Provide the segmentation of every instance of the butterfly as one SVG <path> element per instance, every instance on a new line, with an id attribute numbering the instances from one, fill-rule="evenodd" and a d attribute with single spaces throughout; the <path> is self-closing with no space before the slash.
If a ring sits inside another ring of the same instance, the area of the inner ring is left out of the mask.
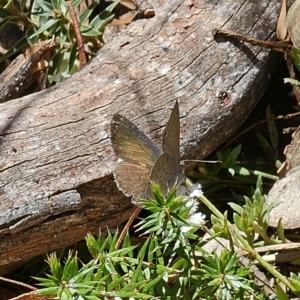
<path id="1" fill-rule="evenodd" d="M 115 114 L 112 119 L 111 126 L 111 140 L 114 151 L 119 160 L 114 175 L 118 187 L 126 196 L 133 196 L 133 202 L 138 203 L 140 199 L 144 199 L 152 196 L 151 185 L 151 181 L 158 183 L 160 186 L 164 195 L 177 183 L 182 182 L 185 177 L 182 166 L 180 164 L 180 132 L 179 109 L 178 102 L 176 102 L 162 135 L 162 150 L 142 131 L 137 126 L 120 114 Z"/>

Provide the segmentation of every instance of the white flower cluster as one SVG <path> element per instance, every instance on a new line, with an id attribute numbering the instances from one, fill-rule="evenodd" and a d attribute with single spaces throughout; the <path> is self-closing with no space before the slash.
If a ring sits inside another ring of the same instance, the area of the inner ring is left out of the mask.
<path id="1" fill-rule="evenodd" d="M 197 212 L 199 207 L 199 203 L 198 198 L 203 194 L 202 190 L 202 186 L 199 184 L 194 184 L 190 187 L 188 187 L 180 186 L 178 190 L 177 189 L 177 194 L 183 195 L 185 201 L 186 199 L 187 201 L 185 205 L 187 206 L 185 207 L 191 207 L 188 218 L 188 221 L 193 225 L 198 226 L 205 222 L 206 215 L 201 212 Z M 184 226 L 181 228 L 182 232 L 186 232 L 190 230 L 192 228 L 189 226 Z"/>

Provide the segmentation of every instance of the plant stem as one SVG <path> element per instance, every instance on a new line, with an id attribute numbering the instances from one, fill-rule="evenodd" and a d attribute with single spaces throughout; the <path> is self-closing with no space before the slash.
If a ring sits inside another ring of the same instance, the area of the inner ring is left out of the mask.
<path id="1" fill-rule="evenodd" d="M 226 222 L 228 225 L 228 229 L 231 233 L 232 235 L 236 237 L 243 246 L 245 251 L 246 251 L 255 259 L 267 270 L 275 277 L 284 284 L 293 292 L 295 292 L 294 288 L 287 279 L 281 273 L 276 270 L 259 255 L 239 233 L 227 219 Z M 201 202 L 208 207 L 211 212 L 217 217 L 221 220 L 224 221 L 224 216 L 206 197 L 202 195 L 200 198 Z M 239 245 L 235 245 L 239 247 L 241 246 Z"/>

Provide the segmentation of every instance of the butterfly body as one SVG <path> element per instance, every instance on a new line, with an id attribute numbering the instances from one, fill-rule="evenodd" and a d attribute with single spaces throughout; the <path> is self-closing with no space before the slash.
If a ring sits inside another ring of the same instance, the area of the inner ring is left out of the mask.
<path id="1" fill-rule="evenodd" d="M 126 196 L 133 196 L 133 202 L 138 202 L 142 198 L 151 197 L 152 193 L 150 185 L 151 180 L 158 183 L 161 187 L 164 194 L 178 182 L 180 183 L 184 178 L 184 174 L 180 164 L 179 133 L 180 128 L 178 103 L 176 103 L 162 135 L 162 150 L 143 132 L 137 126 L 120 114 L 114 114 L 111 125 L 111 139 L 114 151 L 117 157 L 122 160 L 118 164 L 114 174 L 118 188 L 123 191 Z"/>

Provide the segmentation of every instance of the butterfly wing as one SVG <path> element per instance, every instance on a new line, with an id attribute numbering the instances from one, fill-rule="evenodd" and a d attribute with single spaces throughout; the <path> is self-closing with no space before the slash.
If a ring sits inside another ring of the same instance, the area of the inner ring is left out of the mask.
<path id="1" fill-rule="evenodd" d="M 161 188 L 163 194 L 166 195 L 169 191 L 171 189 L 176 185 L 174 184 L 180 184 L 185 178 L 181 165 L 177 163 L 177 161 L 167 153 L 163 153 L 157 160 L 154 165 L 151 172 L 150 176 L 150 180 L 159 184 Z M 147 190 L 147 195 L 151 197 L 152 195 L 151 187 L 149 182 Z"/>
<path id="2" fill-rule="evenodd" d="M 167 124 L 162 135 L 162 145 L 163 151 L 144 133 L 135 125 L 126 118 L 118 114 L 114 114 L 111 126 L 111 141 L 116 155 L 124 161 L 118 164 L 115 173 L 115 179 L 119 188 L 127 195 L 132 195 L 137 203 L 140 198 L 153 195 L 150 188 L 150 180 L 158 183 L 161 187 L 165 195 L 176 183 L 180 183 L 184 178 L 184 174 L 180 162 L 180 127 L 178 102 L 176 102 Z"/>
<path id="3" fill-rule="evenodd" d="M 152 167 L 159 156 L 162 152 L 160 148 L 143 132 L 134 124 L 122 115 L 116 114 L 113 117 L 111 125 L 111 139 L 114 151 L 116 156 L 120 158 L 126 162 L 130 162 L 138 164 L 150 166 Z"/>
<path id="4" fill-rule="evenodd" d="M 166 153 L 173 158 L 175 162 L 179 165 L 180 163 L 180 128 L 179 111 L 178 102 L 176 101 L 175 105 L 171 113 L 170 117 L 162 134 L 162 147 L 163 153 Z"/>
<path id="5" fill-rule="evenodd" d="M 119 162 L 114 174 L 115 180 L 119 189 L 127 196 L 134 196 L 134 202 L 136 202 L 140 199 L 145 197 L 146 191 L 148 184 L 150 176 L 151 168 L 149 166 L 124 162 Z"/>
<path id="6" fill-rule="evenodd" d="M 114 151 L 117 157 L 118 157 L 124 161 L 118 163 L 117 167 L 114 174 L 115 180 L 119 189 L 123 191 L 126 196 L 133 196 L 135 201 L 145 197 L 145 195 L 149 181 L 152 168 L 157 158 L 161 155 L 162 151 L 151 139 L 134 124 L 126 118 L 116 113 L 113 117 L 111 125 L 111 139 Z"/>
<path id="7" fill-rule="evenodd" d="M 150 180 L 155 182 L 159 184 L 165 196 L 169 190 L 173 188 L 175 184 L 180 184 L 185 178 L 185 176 L 181 165 L 180 164 L 180 131 L 179 108 L 177 100 L 171 113 L 170 117 L 162 134 L 162 146 L 163 154 L 160 155 L 156 161 L 152 169 L 150 176 Z M 150 181 L 148 185 L 147 192 L 148 196 L 152 196 L 152 190 L 151 192 Z"/>

